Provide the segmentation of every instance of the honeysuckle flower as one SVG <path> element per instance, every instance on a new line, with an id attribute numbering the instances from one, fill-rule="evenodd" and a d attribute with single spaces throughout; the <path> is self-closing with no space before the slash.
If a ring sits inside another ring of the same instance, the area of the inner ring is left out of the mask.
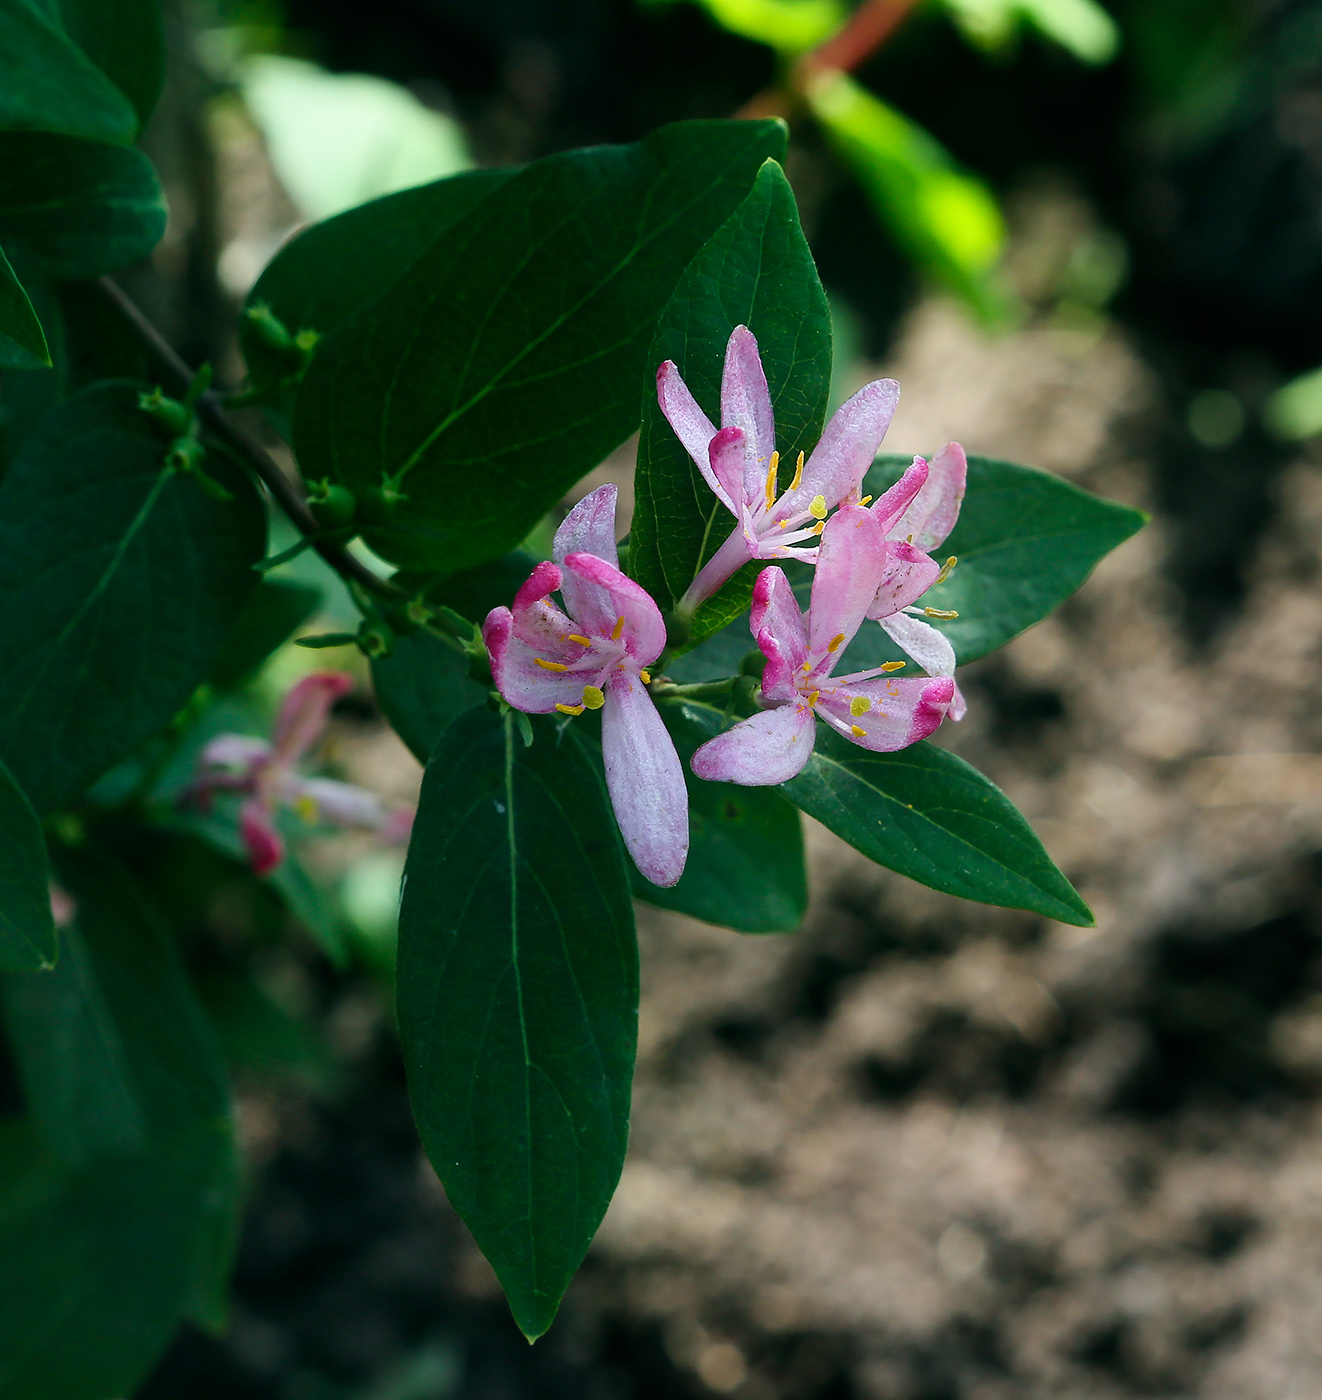
<path id="1" fill-rule="evenodd" d="M 963 447 L 953 442 L 942 447 L 929 462 L 918 456 L 900 480 L 869 507 L 889 542 L 888 566 L 866 615 L 879 622 L 890 637 L 931 676 L 953 676 L 956 664 L 955 652 L 946 636 L 921 618 L 950 616 L 941 610 L 915 606 L 931 586 L 945 578 L 958 562 L 952 557 L 941 564 L 929 554 L 947 538 L 957 520 L 966 485 L 967 463 Z M 967 711 L 963 697 L 956 686 L 949 717 L 959 721 Z"/>
<path id="2" fill-rule="evenodd" d="M 814 748 L 817 717 L 861 747 L 885 753 L 903 748 L 933 733 L 949 710 L 956 686 L 950 676 L 901 678 L 892 673 L 905 664 L 897 661 L 839 678 L 832 675 L 835 664 L 861 626 L 890 565 L 890 547 L 878 519 L 865 507 L 854 503 L 841 508 L 826 525 L 819 550 L 808 612 L 802 614 L 784 571 L 774 565 L 762 571 L 756 583 L 749 627 L 767 659 L 760 694 L 761 711 L 697 749 L 691 765 L 698 777 L 752 786 L 784 783 L 801 771 Z"/>
<path id="3" fill-rule="evenodd" d="M 295 767 L 324 736 L 333 702 L 352 688 L 352 678 L 344 673 L 318 672 L 303 678 L 290 689 L 279 709 L 270 741 L 235 733 L 220 734 L 206 745 L 199 756 L 196 777 L 186 796 L 206 811 L 216 791 L 228 791 L 245 796 L 239 813 L 240 831 L 254 872 L 263 876 L 275 870 L 284 858 L 285 844 L 276 826 L 277 809 L 283 807 L 296 811 L 309 823 L 321 821 L 340 827 L 357 827 L 381 831 L 388 839 L 403 839 L 411 828 L 412 812 L 388 807 L 378 796 L 360 787 L 329 779 L 303 777 Z"/>
<path id="4" fill-rule="evenodd" d="M 607 788 L 626 847 L 641 873 L 657 886 L 675 885 L 684 870 L 689 841 L 687 790 L 679 757 L 648 691 L 650 665 L 665 647 L 666 631 L 660 611 L 648 593 L 619 570 L 614 530 L 617 488 L 609 483 L 588 494 L 565 519 L 553 541 L 553 562 L 540 562 L 514 599 L 512 608 L 498 607 L 490 612 L 482 630 L 497 688 L 510 706 L 530 713 L 580 715 L 586 709 L 600 710 Z M 549 597 L 558 590 L 565 606 L 563 611 Z"/>
<path id="5" fill-rule="evenodd" d="M 701 570 L 677 607 L 681 613 L 691 613 L 749 559 L 799 558 L 811 561 L 816 555 L 815 545 L 794 549 L 819 535 L 829 511 L 858 492 L 863 475 L 870 467 L 895 410 L 900 387 L 888 378 L 866 385 L 836 411 L 806 462 L 801 452 L 783 491 L 771 400 L 754 335 L 742 324 L 734 329 L 727 345 L 721 391 L 721 430 L 717 431 L 689 391 L 673 362 L 665 361 L 656 372 L 660 409 L 718 499 L 736 517 L 735 529 Z"/>

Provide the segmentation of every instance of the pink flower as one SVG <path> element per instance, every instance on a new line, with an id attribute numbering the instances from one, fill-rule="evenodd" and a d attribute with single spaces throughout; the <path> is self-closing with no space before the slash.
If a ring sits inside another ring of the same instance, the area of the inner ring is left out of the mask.
<path id="1" fill-rule="evenodd" d="M 482 628 L 496 684 L 508 704 L 529 713 L 579 715 L 586 709 L 602 710 L 602 743 L 608 792 L 627 848 L 641 873 L 657 886 L 675 885 L 683 872 L 689 844 L 687 792 L 681 763 L 648 691 L 648 666 L 662 652 L 666 638 L 664 621 L 652 597 L 619 570 L 614 527 L 617 487 L 605 484 L 584 498 L 560 526 L 553 544 L 554 562 L 539 563 L 509 608 L 494 608 Z M 549 599 L 558 589 L 565 605 L 564 612 Z"/>
<path id="2" fill-rule="evenodd" d="M 889 378 L 868 384 L 836 411 L 806 463 L 800 453 L 788 487 L 782 491 L 771 401 L 754 336 L 745 326 L 737 326 L 728 339 L 721 393 L 722 429 L 718 432 L 693 398 L 673 362 L 664 362 L 656 373 L 659 407 L 720 502 L 736 517 L 736 528 L 702 569 L 677 607 L 690 614 L 748 560 L 762 558 L 814 558 L 816 548 L 793 550 L 792 546 L 820 535 L 828 511 L 857 492 L 892 418 L 900 390 Z"/>
<path id="3" fill-rule="evenodd" d="M 241 834 L 254 872 L 263 876 L 275 870 L 284 858 L 285 844 L 275 825 L 277 809 L 282 806 L 298 812 L 309 822 L 321 820 L 337 826 L 380 830 L 390 839 L 406 838 L 413 819 L 410 811 L 389 809 L 375 794 L 358 787 L 329 779 L 305 778 L 296 773 L 296 764 L 320 741 L 327 727 L 331 705 L 352 687 L 352 678 L 344 673 L 320 672 L 305 677 L 291 688 L 278 711 L 271 742 L 235 733 L 221 734 L 207 744 L 198 759 L 198 776 L 187 796 L 206 810 L 216 790 L 245 794 L 239 817 Z"/>
<path id="4" fill-rule="evenodd" d="M 767 660 L 761 690 L 762 711 L 703 745 L 694 755 L 691 768 L 701 778 L 753 786 L 784 783 L 801 771 L 814 748 L 816 716 L 858 745 L 881 753 L 901 749 L 933 733 L 951 706 L 956 684 L 949 676 L 902 678 L 891 675 L 903 662 L 837 678 L 832 676 L 834 665 L 862 624 L 892 564 L 891 551 L 879 519 L 861 505 L 847 505 L 831 517 L 822 536 L 808 614 L 801 613 L 784 572 L 775 566 L 763 570 L 756 583 L 750 626 Z"/>
<path id="5" fill-rule="evenodd" d="M 941 615 L 916 606 L 917 601 L 955 565 L 952 559 L 944 567 L 927 553 L 944 542 L 956 523 L 965 489 L 968 462 L 960 444 L 951 442 L 939 450 L 930 463 L 918 456 L 903 477 L 869 508 L 889 542 L 888 564 L 866 616 L 879 621 L 889 636 L 931 676 L 953 676 L 957 662 L 953 648 L 943 633 L 920 619 L 925 615 Z M 958 722 L 966 712 L 964 698 L 956 687 L 949 716 Z"/>

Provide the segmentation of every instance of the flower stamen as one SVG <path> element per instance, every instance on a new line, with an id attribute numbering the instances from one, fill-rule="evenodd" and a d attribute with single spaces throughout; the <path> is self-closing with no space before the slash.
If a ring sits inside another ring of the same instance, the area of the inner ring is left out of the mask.
<path id="1" fill-rule="evenodd" d="M 789 489 L 792 491 L 797 489 L 801 482 L 804 469 L 804 451 L 799 451 L 795 472 Z"/>
<path id="2" fill-rule="evenodd" d="M 589 637 L 579 634 L 568 634 L 567 639 L 585 646 L 593 645 Z"/>
<path id="3" fill-rule="evenodd" d="M 770 457 L 769 466 L 765 486 L 766 509 L 770 509 L 774 504 L 777 493 L 776 489 L 779 459 L 778 451 L 773 451 Z"/>
<path id="4" fill-rule="evenodd" d="M 907 665 L 906 661 L 900 660 L 883 663 L 880 668 L 882 672 L 894 672 L 902 669 Z"/>
<path id="5" fill-rule="evenodd" d="M 959 615 L 957 611 L 939 609 L 931 607 L 925 607 L 923 610 L 926 616 L 943 620 L 952 620 L 957 619 Z"/>
<path id="6" fill-rule="evenodd" d="M 851 733 L 859 738 L 866 737 L 867 732 L 863 727 L 856 725 L 851 725 Z"/>
<path id="7" fill-rule="evenodd" d="M 934 585 L 944 583 L 949 577 L 953 571 L 958 561 L 957 555 L 948 557 L 934 581 Z"/>
<path id="8" fill-rule="evenodd" d="M 845 640 L 845 633 L 840 633 L 831 639 L 827 646 L 828 653 L 834 653 Z"/>
<path id="9" fill-rule="evenodd" d="M 567 715 L 574 716 L 581 715 L 586 707 L 582 704 L 575 706 L 557 702 L 555 706 L 556 710 Z"/>
<path id="10" fill-rule="evenodd" d="M 622 634 L 624 627 L 625 620 L 622 614 L 618 617 L 610 635 L 611 641 L 618 641 Z"/>
<path id="11" fill-rule="evenodd" d="M 569 669 L 567 664 L 548 660 L 536 656 L 534 659 L 537 665 L 545 670 L 558 673 L 567 671 Z"/>

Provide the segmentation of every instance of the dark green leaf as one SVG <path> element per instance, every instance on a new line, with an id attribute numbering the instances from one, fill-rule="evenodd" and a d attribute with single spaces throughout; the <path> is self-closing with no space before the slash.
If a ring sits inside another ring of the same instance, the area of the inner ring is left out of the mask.
<path id="1" fill-rule="evenodd" d="M 1096 496 L 1045 472 L 988 458 L 969 457 L 968 489 L 955 529 L 936 554 L 957 556 L 959 563 L 945 583 L 935 586 L 921 599 L 922 605 L 959 612 L 957 620 L 932 622 L 949 637 L 961 664 L 986 655 L 1045 617 L 1080 587 L 1100 559 L 1135 533 L 1147 520 L 1142 512 Z M 879 629 L 865 625 L 838 668 L 842 674 L 901 656 Z M 908 467 L 910 458 L 881 456 L 865 479 L 863 491 L 879 494 Z M 795 589 L 805 595 L 810 579 Z"/>
<path id="2" fill-rule="evenodd" d="M 41 324 L 27 294 L 6 257 L 0 248 L 0 369 L 35 369 L 52 364 L 51 357 Z"/>
<path id="3" fill-rule="evenodd" d="M 67 35 L 46 0 L 6 0 L 0 7 L 0 130 L 37 130 L 125 143 L 134 139 L 139 121 L 129 101 Z"/>
<path id="4" fill-rule="evenodd" d="M 251 594 L 210 674 L 210 682 L 219 689 L 233 689 L 240 685 L 315 612 L 322 599 L 321 590 L 310 585 L 274 579 L 263 579 Z"/>
<path id="5" fill-rule="evenodd" d="M 54 964 L 58 945 L 52 919 L 46 851 L 40 823 L 29 801 L 6 769 L 0 764 L 0 972 L 18 972 L 49 968 Z"/>
<path id="6" fill-rule="evenodd" d="M 232 1250 L 239 1194 L 238 1167 L 221 1056 L 189 987 L 168 933 L 123 872 L 85 850 L 60 861 L 59 878 L 76 902 L 76 924 L 64 933 L 64 952 L 53 973 L 4 979 L 5 1016 L 31 1119 L 6 1124 L 0 1142 L 0 1392 L 14 1400 L 101 1400 L 133 1391 L 185 1314 L 214 1323 L 224 1308 L 220 1291 Z"/>
<path id="7" fill-rule="evenodd" d="M 370 201 L 306 229 L 284 246 L 263 272 L 247 298 L 247 306 L 267 305 L 291 334 L 310 328 L 325 336 L 390 289 L 446 230 L 516 172 L 496 169 L 467 172 Z M 288 364 L 272 356 L 246 317 L 239 322 L 244 352 L 255 381 L 263 384 L 288 374 Z"/>
<path id="8" fill-rule="evenodd" d="M 747 198 L 707 242 L 686 271 L 663 314 L 647 362 L 629 569 L 666 610 L 682 596 L 700 568 L 737 524 L 705 482 L 659 410 L 652 376 L 663 361 L 672 360 L 715 425 L 720 425 L 720 389 L 726 343 L 736 325 L 747 324 L 757 337 L 775 412 L 777 444 L 783 460 L 792 465 L 799 450 L 810 453 L 822 431 L 831 375 L 831 324 L 828 304 L 799 224 L 794 197 L 778 164 L 766 162 Z M 720 629 L 748 605 L 756 569 L 746 568 L 696 615 L 695 640 Z"/>
<path id="9" fill-rule="evenodd" d="M 167 723 L 213 666 L 257 580 L 251 566 L 263 549 L 265 524 L 258 498 L 239 476 L 225 475 L 236 501 L 219 503 L 188 478 L 163 473 L 164 444 L 137 405 L 138 385 L 105 384 L 83 391 L 44 419 L 15 456 L 0 491 L 0 708 L 5 716 L 0 751 L 39 811 L 46 812 L 69 800 Z M 223 464 L 212 458 L 208 469 L 224 474 Z"/>
<path id="10" fill-rule="evenodd" d="M 41 275 L 56 279 L 92 278 L 142 258 L 152 250 L 165 230 L 166 212 L 162 191 L 150 161 L 138 149 L 46 133 L 0 132 L 0 242 L 25 254 L 25 264 Z"/>
<path id="11" fill-rule="evenodd" d="M 388 654 L 372 661 L 372 676 L 376 696 L 389 722 L 417 758 L 425 765 L 441 735 L 452 721 L 483 699 L 483 688 L 470 676 L 468 658 L 434 634 L 420 630 L 398 638 Z"/>
<path id="12" fill-rule="evenodd" d="M 935 889 L 979 902 L 1030 910 L 1069 924 L 1092 925 L 1091 912 L 1056 867 L 1023 817 L 999 789 L 964 760 L 925 741 L 895 753 L 873 753 L 849 742 L 819 723 L 814 752 L 802 774 L 781 786 L 785 797 L 871 859 Z"/>
<path id="13" fill-rule="evenodd" d="M 145 123 L 157 103 L 164 75 L 165 55 L 160 0 L 58 0 L 67 33 L 132 103 L 141 125 Z"/>
<path id="14" fill-rule="evenodd" d="M 455 572 L 512 548 L 576 480 L 627 437 L 639 423 L 639 385 L 655 325 L 685 265 L 743 197 L 766 156 L 783 153 L 784 128 L 775 122 L 685 122 L 663 128 L 635 146 L 580 150 L 547 157 L 504 182 L 440 237 L 392 289 L 321 343 L 297 397 L 293 437 L 305 477 L 334 477 L 361 495 L 387 477 L 401 481 L 407 500 L 395 519 L 367 531 L 366 539 L 382 556 L 413 570 Z"/>
<path id="15" fill-rule="evenodd" d="M 634 897 L 715 924 L 750 933 L 792 932 L 802 923 L 808 901 L 800 816 L 777 790 L 698 780 L 688 768 L 694 750 L 720 730 L 720 716 L 704 707 L 681 702 L 658 706 L 684 766 L 690 802 L 690 848 L 684 874 L 676 885 L 668 889 L 656 887 L 632 870 Z"/>
<path id="16" fill-rule="evenodd" d="M 520 1328 L 532 1339 L 544 1332 L 607 1207 L 624 1160 L 636 1032 L 638 964 L 624 855 L 603 787 L 576 743 L 558 742 L 554 723 L 535 718 L 536 742 L 526 749 L 512 724 L 480 706 L 461 717 L 445 734 L 428 764 L 407 864 L 400 921 L 397 1000 L 412 1103 L 424 1145 L 453 1203 L 497 1272 Z"/>

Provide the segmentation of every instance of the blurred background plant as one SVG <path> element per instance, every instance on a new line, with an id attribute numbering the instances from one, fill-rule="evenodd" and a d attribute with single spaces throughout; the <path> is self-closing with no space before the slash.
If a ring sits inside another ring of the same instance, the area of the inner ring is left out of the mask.
<path id="1" fill-rule="evenodd" d="M 700 116 L 783 114 L 791 126 L 789 171 L 835 316 L 839 400 L 900 346 L 919 308 L 957 306 L 965 350 L 967 371 L 986 370 L 1013 335 L 1043 331 L 1061 360 L 1081 363 L 1118 332 L 1145 378 L 1143 406 L 1109 427 L 1143 461 L 1165 548 L 1139 595 L 1165 601 L 1176 620 L 1172 657 L 1211 656 L 1240 619 L 1260 538 L 1279 518 L 1283 475 L 1322 426 L 1322 3 L 1314 0 L 541 0 L 178 0 L 167 8 L 172 53 L 165 98 L 144 140 L 166 184 L 172 222 L 155 256 L 122 279 L 191 362 L 213 361 L 232 390 L 243 377 L 232 329 L 239 301 L 282 241 L 302 223 L 470 166 L 520 163 L 574 145 L 635 140 L 664 121 Z M 109 776 L 99 790 L 111 840 L 186 939 L 193 973 L 236 1074 L 254 1191 L 227 1335 L 188 1330 L 141 1393 L 143 1400 L 242 1395 L 291 1400 L 439 1400 L 443 1397 L 775 1395 L 797 1400 L 1002 1395 L 956 1379 L 864 1381 L 852 1342 L 766 1323 L 785 1350 L 761 1364 L 720 1336 L 712 1312 L 661 1328 L 665 1305 L 616 1309 L 597 1300 L 528 1353 L 421 1167 L 390 1030 L 389 987 L 400 857 L 369 837 L 290 827 L 293 857 L 267 882 L 249 873 L 234 842 L 176 806 L 196 752 L 219 731 L 265 733 L 287 687 L 329 660 L 359 682 L 337 706 L 323 765 L 400 802 L 412 798 L 417 766 L 376 722 L 365 667 L 352 647 L 323 654 L 292 640 L 356 625 L 338 579 L 307 553 L 269 574 L 259 598 L 264 645 L 219 667 L 208 700 L 182 720 L 171 752 Z M 1228 994 L 1243 978 L 1237 951 L 1205 964 L 1172 934 L 1146 985 L 1108 1025 L 1146 1028 L 1184 1070 L 1207 1048 L 1177 985 L 1191 977 Z M 1288 1080 L 1316 1024 L 1276 981 L 1222 1020 L 1251 1044 L 1249 1073 Z M 980 686 L 1015 773 L 1052 763 L 1056 692 L 987 671 Z M 792 970 L 798 992 L 763 996 L 763 1013 L 800 1028 L 828 1015 L 802 1007 L 868 965 L 856 943 L 827 931 Z M 1183 1372 L 1134 1362 L 1129 1332 L 1091 1340 L 1110 1394 L 1177 1393 Z M 911 1065 L 869 1051 L 877 1101 L 903 1098 L 895 1077 L 973 1074 L 940 1058 L 956 1037 L 949 1015 Z M 739 1065 L 755 1064 L 778 1029 L 749 1013 L 718 1016 L 703 1032 Z M 990 1257 L 976 1222 L 942 1234 L 938 1258 L 954 1289 Z M 1068 1044 L 1087 1014 L 1035 1004 L 1048 1046 Z M 681 1036 L 655 1081 L 687 1061 Z M 987 370 L 996 392 L 1012 400 L 1021 386 Z M 1143 1096 L 1141 1051 L 1123 1093 Z M 1040 1266 L 1017 1255 L 1015 1279 Z"/>

